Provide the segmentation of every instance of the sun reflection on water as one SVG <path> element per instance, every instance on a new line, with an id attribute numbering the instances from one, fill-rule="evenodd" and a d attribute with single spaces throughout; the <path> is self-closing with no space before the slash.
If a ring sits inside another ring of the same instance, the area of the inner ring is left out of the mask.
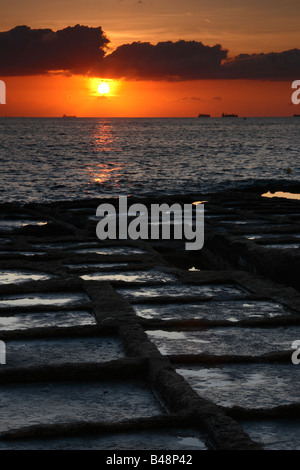
<path id="1" fill-rule="evenodd" d="M 90 166 L 87 168 L 88 174 L 91 178 L 93 180 L 88 183 L 91 184 L 105 185 L 109 184 L 111 186 L 119 186 L 119 179 L 122 174 L 118 171 L 122 169 L 121 165 L 117 166 L 118 165 L 111 167 L 116 163 L 112 162 L 109 163 L 105 163 L 99 164 L 95 166 Z"/>
<path id="2" fill-rule="evenodd" d="M 92 139 L 92 145 L 95 152 L 101 152 L 99 153 L 108 152 L 114 152 L 122 150 L 118 144 L 118 138 L 113 125 L 107 121 L 101 121 L 96 127 L 93 134 Z"/>
<path id="3" fill-rule="evenodd" d="M 94 184 L 106 187 L 119 187 L 119 182 L 122 172 L 123 165 L 118 162 L 109 160 L 110 155 L 120 150 L 117 144 L 118 139 L 114 131 L 114 126 L 109 122 L 104 120 L 97 125 L 94 132 L 92 142 L 93 152 L 98 154 L 99 156 L 98 162 L 87 166 L 86 170 L 89 176 L 89 186 Z"/>

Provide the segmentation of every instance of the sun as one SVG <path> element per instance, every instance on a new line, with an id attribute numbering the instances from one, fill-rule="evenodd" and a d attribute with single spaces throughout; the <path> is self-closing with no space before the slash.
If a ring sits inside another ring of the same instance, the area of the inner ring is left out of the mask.
<path id="1" fill-rule="evenodd" d="M 110 90 L 110 89 L 107 83 L 100 83 L 97 90 L 98 90 L 98 93 L 102 95 L 104 94 L 108 94 Z"/>

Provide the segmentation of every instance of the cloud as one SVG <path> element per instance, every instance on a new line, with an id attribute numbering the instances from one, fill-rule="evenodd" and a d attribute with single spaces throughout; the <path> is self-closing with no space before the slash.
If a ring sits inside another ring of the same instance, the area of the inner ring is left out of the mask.
<path id="1" fill-rule="evenodd" d="M 27 26 L 20 26 L 5 32 L 0 32 L 0 76 L 17 75 L 33 75 L 50 73 L 81 74 L 104 78 L 123 78 L 129 80 L 160 80 L 179 81 L 203 79 L 255 79 L 278 80 L 294 80 L 300 77 L 300 49 L 295 49 L 276 53 L 242 54 L 232 58 L 228 58 L 228 51 L 218 44 L 214 46 L 207 46 L 200 42 L 180 40 L 175 42 L 169 41 L 152 44 L 148 42 L 135 42 L 119 46 L 111 53 L 106 53 L 109 42 L 101 27 L 92 27 L 77 25 L 56 31 L 49 29 L 32 29 Z"/>
<path id="2" fill-rule="evenodd" d="M 241 54 L 223 64 L 221 70 L 221 77 L 228 78 L 258 79 L 281 80 L 293 80 L 300 76 L 300 49 L 294 49 L 286 51 L 275 53 L 274 52 L 265 54 L 264 53 L 248 55 L 250 54 Z"/>
<path id="3" fill-rule="evenodd" d="M 295 49 L 276 53 L 242 54 L 230 59 L 227 50 L 218 45 L 211 47 L 195 41 L 184 41 L 170 42 L 161 42 L 156 45 L 146 43 L 136 42 L 120 46 L 112 53 L 105 57 L 102 72 L 111 77 L 141 80 L 174 80 L 215 79 L 242 79 L 293 80 L 300 76 L 300 49 Z"/>
<path id="4" fill-rule="evenodd" d="M 105 57 L 102 71 L 105 75 L 117 78 L 122 78 L 142 80 L 187 80 L 203 78 L 209 78 L 217 74 L 220 69 L 222 60 L 226 59 L 228 51 L 224 49 L 219 45 L 212 46 L 205 46 L 201 42 L 180 40 L 176 42 L 169 41 L 165 42 L 160 42 L 155 45 L 148 42 L 135 42 L 119 46 L 115 51 Z"/>
<path id="5" fill-rule="evenodd" d="M 109 41 L 104 34 L 101 27 L 94 28 L 86 26 L 77 25 L 72 27 L 68 27 L 55 32 L 50 29 L 32 29 L 27 26 L 18 26 L 11 30 L 4 32 L 0 32 L 0 75 L 29 75 L 44 74 L 50 71 L 67 71 L 74 74 L 86 74 L 103 60 L 105 49 Z"/>

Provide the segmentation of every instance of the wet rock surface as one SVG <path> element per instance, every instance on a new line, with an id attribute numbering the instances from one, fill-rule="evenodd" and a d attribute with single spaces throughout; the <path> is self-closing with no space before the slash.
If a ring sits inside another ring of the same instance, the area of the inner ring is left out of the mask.
<path id="1" fill-rule="evenodd" d="M 0 327 L 1 331 L 25 330 L 35 328 L 46 328 L 57 327 L 65 328 L 74 326 L 89 325 L 95 325 L 96 321 L 93 315 L 88 311 L 73 311 L 68 311 L 43 312 L 27 313 L 16 313 L 12 315 L 0 315 Z"/>
<path id="2" fill-rule="evenodd" d="M 285 351 L 289 351 L 292 355 L 291 344 L 291 338 L 300 338 L 300 327 L 248 328 L 242 328 L 238 327 L 230 329 L 227 327 L 216 327 L 207 329 L 200 328 L 196 331 L 192 330 L 183 330 L 175 331 L 175 329 L 169 330 L 147 330 L 146 332 L 151 341 L 156 345 L 161 353 L 165 355 L 186 355 L 209 354 L 227 355 L 250 356 L 258 356 L 269 353 Z"/>
<path id="3" fill-rule="evenodd" d="M 269 319 L 294 314 L 282 305 L 274 302 L 260 301 L 231 300 L 222 302 L 217 301 L 182 303 L 170 303 L 166 304 L 160 303 L 153 304 L 149 303 L 141 304 L 135 303 L 133 307 L 137 315 L 144 319 L 155 320 L 175 321 L 180 319 L 185 320 L 206 320 L 212 322 L 229 322 L 233 323 L 245 320 L 258 319 Z"/>
<path id="4" fill-rule="evenodd" d="M 0 433 L 21 427 L 42 424 L 50 425 L 62 423 L 71 420 L 79 421 L 83 420 L 92 421 L 119 421 L 131 418 L 145 417 L 155 415 L 161 412 L 160 406 L 147 386 L 142 383 L 98 381 L 100 382 L 76 383 L 69 382 L 8 385 L 2 386 L 0 392 L 1 416 Z"/>
<path id="5" fill-rule="evenodd" d="M 92 357 L 94 362 L 104 362 L 118 359 L 124 356 L 123 350 L 121 342 L 118 338 L 109 336 L 100 336 L 98 337 L 53 338 L 41 339 L 30 339 L 6 341 L 6 357 L 7 367 L 19 367 L 31 365 L 32 366 L 44 364 L 59 364 L 83 362 L 89 362 Z"/>
<path id="6" fill-rule="evenodd" d="M 297 440 L 291 435 L 299 429 L 298 367 L 291 360 L 293 341 L 300 339 L 299 255 L 296 243 L 300 235 L 299 216 L 299 201 L 269 200 L 261 197 L 262 190 L 249 193 L 185 196 L 160 200 L 141 200 L 142 204 L 205 201 L 205 245 L 199 252 L 185 251 L 184 240 L 127 240 L 99 241 L 94 233 L 98 218 L 94 216 L 101 199 L 47 204 L 3 205 L 0 225 L 0 339 L 6 344 L 6 364 L 0 364 L 1 449 L 217 449 L 298 448 Z"/>
<path id="7" fill-rule="evenodd" d="M 33 440 L 29 441 L 0 441 L 0 450 L 54 450 L 58 449 L 69 450 L 133 450 L 177 450 L 181 451 L 196 450 L 206 450 L 205 440 L 206 438 L 205 434 L 191 430 L 177 428 L 173 429 L 160 429 L 145 431 L 121 433 L 105 433 L 98 436 L 92 435 L 87 435 L 72 437 Z"/>
<path id="8" fill-rule="evenodd" d="M 300 370 L 295 368 L 293 364 L 227 364 L 207 368 L 195 366 L 184 367 L 178 367 L 176 370 L 185 377 L 194 389 L 202 396 L 225 408 L 240 407 L 250 410 L 258 408 L 259 409 L 272 408 L 284 405 L 290 405 L 297 402 L 299 395 L 294 383 L 299 381 L 300 374 Z"/>
<path id="9" fill-rule="evenodd" d="M 253 439 L 261 444 L 264 449 L 269 450 L 299 450 L 300 446 L 299 442 L 300 424 L 299 420 L 287 419 L 280 420 L 256 420 L 244 422 L 240 422 L 242 426 L 251 437 Z"/>

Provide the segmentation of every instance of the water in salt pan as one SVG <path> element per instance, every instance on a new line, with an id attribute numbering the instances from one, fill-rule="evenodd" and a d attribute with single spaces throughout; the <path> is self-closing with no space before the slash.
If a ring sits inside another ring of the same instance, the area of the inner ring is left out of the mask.
<path id="1" fill-rule="evenodd" d="M 291 351 L 291 338 L 296 338 L 300 337 L 300 327 L 292 327 L 259 328 L 219 327 L 204 329 L 176 331 L 160 330 L 150 330 L 146 332 L 149 338 L 157 347 L 162 354 L 167 355 L 195 355 L 200 354 L 219 355 L 258 356 L 264 354 L 285 351 Z"/>
<path id="2" fill-rule="evenodd" d="M 176 368 L 177 372 L 183 376 L 200 396 L 219 405 L 226 407 L 230 407 L 239 406 L 247 409 L 273 408 L 282 405 L 289 405 L 299 402 L 299 392 L 298 385 L 300 378 L 300 368 L 291 363 L 283 364 L 249 364 L 227 364 L 208 367 L 194 366 L 182 366 Z"/>
<path id="3" fill-rule="evenodd" d="M 206 434 L 190 429 L 176 429 L 164 429 L 144 430 L 121 433 L 122 432 L 111 433 L 91 434 L 63 437 L 33 439 L 27 440 L 4 440 L 0 441 L 0 449 L 29 450 L 53 450 L 57 449 L 72 450 L 109 450 L 113 451 L 117 450 L 167 450 L 181 451 L 202 450 L 206 450 Z M 185 456 L 186 463 L 190 459 Z"/>
<path id="4" fill-rule="evenodd" d="M 259 420 L 243 421 L 240 423 L 242 427 L 252 440 L 259 443 L 265 450 L 300 450 L 299 436 L 300 434 L 300 423 L 299 419 L 273 419 L 271 420 Z"/>
<path id="5" fill-rule="evenodd" d="M 220 223 L 225 224 L 245 225 L 246 224 L 260 224 L 264 221 L 260 220 L 253 220 L 249 219 L 248 221 L 242 220 L 224 220 L 220 221 Z"/>
<path id="6" fill-rule="evenodd" d="M 299 243 L 281 243 L 279 244 L 262 244 L 258 245 L 268 249 L 284 250 L 289 249 L 299 249 Z"/>
<path id="7" fill-rule="evenodd" d="M 247 291 L 241 287 L 231 284 L 205 284 L 201 285 L 185 284 L 170 284 L 163 286 L 152 286 L 142 287 L 138 289 L 121 289 L 123 288 L 116 289 L 121 295 L 127 299 L 132 300 L 145 298 L 166 297 L 180 298 L 181 297 L 196 297 L 196 296 L 212 298 L 221 297 L 243 297 L 247 295 Z"/>
<path id="8" fill-rule="evenodd" d="M 269 191 L 268 192 L 261 195 L 262 197 L 273 198 L 282 198 L 289 199 L 300 200 L 300 194 L 287 192 L 281 191 L 279 191 L 272 193 Z"/>
<path id="9" fill-rule="evenodd" d="M 86 303 L 90 301 L 89 297 L 83 292 L 58 292 L 56 293 L 34 293 L 30 294 L 18 295 L 5 296 L 1 298 L 0 303 L 0 308 L 19 307 L 49 306 L 56 306 L 60 307 L 65 306 L 72 306 L 81 304 Z"/>
<path id="10" fill-rule="evenodd" d="M 124 357 L 124 354 L 121 341 L 118 337 L 110 336 L 101 336 L 97 337 L 84 337 L 64 338 L 30 339 L 10 340 L 6 341 L 6 361 L 7 367 L 22 367 L 30 365 L 32 366 L 57 364 L 82 363 L 90 363 L 88 362 L 101 363 L 118 359 Z"/>
<path id="11" fill-rule="evenodd" d="M 31 271 L 4 270 L 0 270 L 0 284 L 18 284 L 26 282 L 37 281 L 43 281 L 48 280 L 54 277 L 53 275 Z"/>
<path id="12" fill-rule="evenodd" d="M 0 331 L 25 330 L 34 328 L 65 327 L 63 328 L 70 327 L 88 325 L 95 325 L 96 321 L 93 315 L 88 311 L 83 310 L 79 311 L 60 311 L 48 312 L 20 313 L 12 315 L 0 315 Z"/>
<path id="13" fill-rule="evenodd" d="M 300 234 L 294 233 L 290 233 L 286 234 L 284 233 L 276 234 L 268 233 L 265 233 L 261 234 L 246 234 L 242 235 L 243 237 L 248 239 L 251 240 L 267 238 L 279 238 L 283 237 L 296 238 L 300 238 Z"/>
<path id="14" fill-rule="evenodd" d="M 92 382 L 71 382 L 23 384 L 7 384 L 0 389 L 0 403 L 6 405 L 1 408 L 0 432 L 33 425 L 45 424 L 52 425 L 69 422 L 89 421 L 94 422 L 101 421 L 116 422 L 128 419 L 156 416 L 162 413 L 161 407 L 149 388 L 144 382 L 134 380 L 118 382 L 114 381 L 103 380 Z"/>
<path id="15" fill-rule="evenodd" d="M 103 269 L 110 268 L 127 267 L 131 264 L 128 262 L 117 262 L 113 263 L 88 263 L 68 264 L 64 265 L 70 269 L 75 270 L 94 268 L 99 269 L 105 268 Z"/>
<path id="16" fill-rule="evenodd" d="M 138 248 L 126 246 L 119 247 L 113 246 L 112 247 L 96 248 L 88 248 L 76 250 L 74 250 L 75 253 L 82 254 L 87 254 L 92 253 L 90 254 L 107 255 L 136 255 L 146 253 L 145 251 Z"/>
<path id="17" fill-rule="evenodd" d="M 8 220 L 3 219 L 5 220 L 0 220 L 0 231 L 4 231 L 7 232 L 12 231 L 16 229 L 22 228 L 26 226 L 40 226 L 47 225 L 47 221 L 37 220 L 26 219 L 14 220 Z"/>
<path id="18" fill-rule="evenodd" d="M 221 213 L 217 214 L 206 213 L 205 216 L 205 218 L 212 219 L 225 219 L 229 217 L 232 221 L 232 214 L 225 214 Z"/>
<path id="19" fill-rule="evenodd" d="M 154 282 L 171 282 L 176 280 L 175 276 L 159 271 L 153 270 L 147 271 L 123 271 L 122 273 L 110 272 L 100 272 L 90 273 L 85 275 L 79 276 L 84 280 L 88 281 L 93 280 L 97 280 L 133 282 L 139 283 Z"/>
<path id="20" fill-rule="evenodd" d="M 134 304 L 133 307 L 137 315 L 145 319 L 176 320 L 206 319 L 213 321 L 220 321 L 224 320 L 232 322 L 237 322 L 241 320 L 257 318 L 272 318 L 278 316 L 291 314 L 291 312 L 280 304 L 274 302 L 264 301 L 255 301 L 234 300 L 222 302 L 213 301 L 194 303 L 174 303 L 162 304 L 156 303 L 138 304 Z"/>
<path id="21" fill-rule="evenodd" d="M 44 249 L 42 250 L 49 249 L 53 250 L 55 249 L 62 250 L 66 249 L 79 248 L 85 246 L 89 247 L 94 246 L 98 246 L 98 244 L 96 243 L 82 242 L 42 242 L 40 243 L 31 243 L 31 246 L 38 249 Z"/>
<path id="22" fill-rule="evenodd" d="M 0 251 L 0 255 L 5 255 L 5 256 L 9 255 L 17 257 L 20 256 L 40 256 L 48 254 L 46 252 L 42 252 L 24 251 Z"/>

